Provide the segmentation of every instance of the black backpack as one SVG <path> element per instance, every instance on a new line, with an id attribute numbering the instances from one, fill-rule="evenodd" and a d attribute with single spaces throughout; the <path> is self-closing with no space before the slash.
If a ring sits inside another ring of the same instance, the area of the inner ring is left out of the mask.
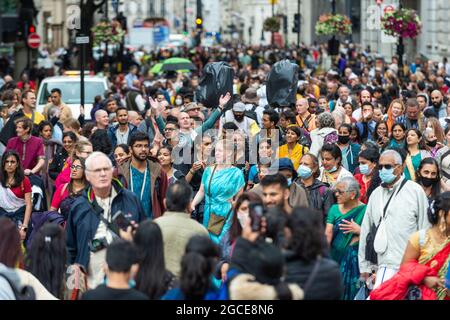
<path id="1" fill-rule="evenodd" d="M 260 125 L 258 121 L 256 110 L 256 108 L 259 106 L 253 105 L 252 109 L 250 110 L 246 110 L 244 113 L 245 116 L 256 121 L 257 124 Z"/>
<path id="2" fill-rule="evenodd" d="M 9 278 L 9 277 L 2 273 L 0 273 L 0 277 L 4 278 L 7 281 L 11 288 L 15 296 L 16 300 L 36 300 L 36 295 L 34 289 L 30 286 L 23 286 L 19 289 Z"/>

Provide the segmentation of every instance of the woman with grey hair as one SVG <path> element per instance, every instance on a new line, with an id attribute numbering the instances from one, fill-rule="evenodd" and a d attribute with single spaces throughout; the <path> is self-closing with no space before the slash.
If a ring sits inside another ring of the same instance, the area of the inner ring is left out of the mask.
<path id="1" fill-rule="evenodd" d="M 359 201 L 360 189 L 359 183 L 352 177 L 344 177 L 337 182 L 334 188 L 334 192 L 337 200 L 337 204 L 333 205 L 328 212 L 326 228 L 326 235 L 330 248 L 330 255 L 339 264 L 344 283 L 344 291 L 343 300 L 353 300 L 358 290 L 358 283 L 360 274 L 358 260 L 359 235 L 361 230 L 361 226 L 366 209 L 366 205 Z"/>
<path id="2" fill-rule="evenodd" d="M 325 112 L 320 114 L 317 118 L 317 128 L 311 132 L 311 137 L 312 145 L 311 143 L 310 153 L 311 153 L 320 159 L 320 151 L 324 143 L 336 143 L 338 139 L 337 131 L 335 128 L 335 122 L 334 118 L 331 113 Z"/>

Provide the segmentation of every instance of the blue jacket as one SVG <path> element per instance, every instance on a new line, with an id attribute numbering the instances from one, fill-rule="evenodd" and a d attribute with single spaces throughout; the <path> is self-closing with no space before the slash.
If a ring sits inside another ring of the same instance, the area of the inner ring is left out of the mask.
<path id="1" fill-rule="evenodd" d="M 90 187 L 82 193 L 84 194 L 74 201 L 70 211 L 66 226 L 68 255 L 68 264 L 78 263 L 82 265 L 87 269 L 89 264 L 90 254 L 89 245 L 95 237 L 100 221 L 99 215 L 103 214 L 103 210 L 96 201 L 93 190 Z M 140 202 L 136 195 L 122 186 L 120 182 L 113 180 L 113 187 L 118 194 L 113 200 L 111 206 L 111 212 L 113 215 L 120 210 L 126 214 L 131 214 L 130 220 L 138 222 L 142 221 L 144 217 L 144 211 Z M 112 230 L 117 233 L 119 230 Z"/>
<path id="2" fill-rule="evenodd" d="M 118 129 L 119 125 L 118 123 L 117 125 L 111 126 L 108 129 L 108 136 L 109 138 L 113 148 L 115 148 L 117 144 L 117 140 L 116 133 Z M 137 131 L 137 127 L 130 123 L 128 123 L 129 130 L 128 141 L 129 139 L 133 133 Z"/>

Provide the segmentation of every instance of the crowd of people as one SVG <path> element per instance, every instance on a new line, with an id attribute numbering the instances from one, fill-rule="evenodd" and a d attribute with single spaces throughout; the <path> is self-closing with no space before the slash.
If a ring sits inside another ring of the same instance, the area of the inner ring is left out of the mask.
<path id="1" fill-rule="evenodd" d="M 344 46 L 334 61 L 321 49 L 280 50 L 247 48 L 225 48 L 198 52 L 191 57 L 199 72 L 151 74 L 143 67 L 131 65 L 128 73 L 111 76 L 111 88 L 96 99 L 89 119 L 80 106 L 80 117 L 75 120 L 58 87 L 50 91 L 48 104 L 41 115 L 36 109 L 36 85 L 24 78 L 17 82 L 9 75 L 4 75 L 0 92 L 0 205 L 0 299 L 14 299 L 27 291 L 29 299 L 74 299 L 264 300 L 449 299 L 450 213 L 450 64 L 418 60 L 401 68 L 395 56 L 391 63 L 358 50 L 352 44 Z M 271 66 L 282 58 L 301 65 L 295 102 L 284 106 L 270 104 L 266 89 Z M 204 105 L 196 98 L 203 66 L 211 61 L 226 61 L 234 70 L 233 91 L 221 95 L 216 106 Z"/>

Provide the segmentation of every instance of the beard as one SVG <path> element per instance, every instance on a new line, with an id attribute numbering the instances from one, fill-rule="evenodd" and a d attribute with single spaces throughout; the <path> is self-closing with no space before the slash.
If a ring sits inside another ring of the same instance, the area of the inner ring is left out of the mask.
<path id="1" fill-rule="evenodd" d="M 436 102 L 432 102 L 432 104 L 434 107 L 435 108 L 440 108 L 441 104 L 442 106 L 442 101 L 434 101 Z"/>

